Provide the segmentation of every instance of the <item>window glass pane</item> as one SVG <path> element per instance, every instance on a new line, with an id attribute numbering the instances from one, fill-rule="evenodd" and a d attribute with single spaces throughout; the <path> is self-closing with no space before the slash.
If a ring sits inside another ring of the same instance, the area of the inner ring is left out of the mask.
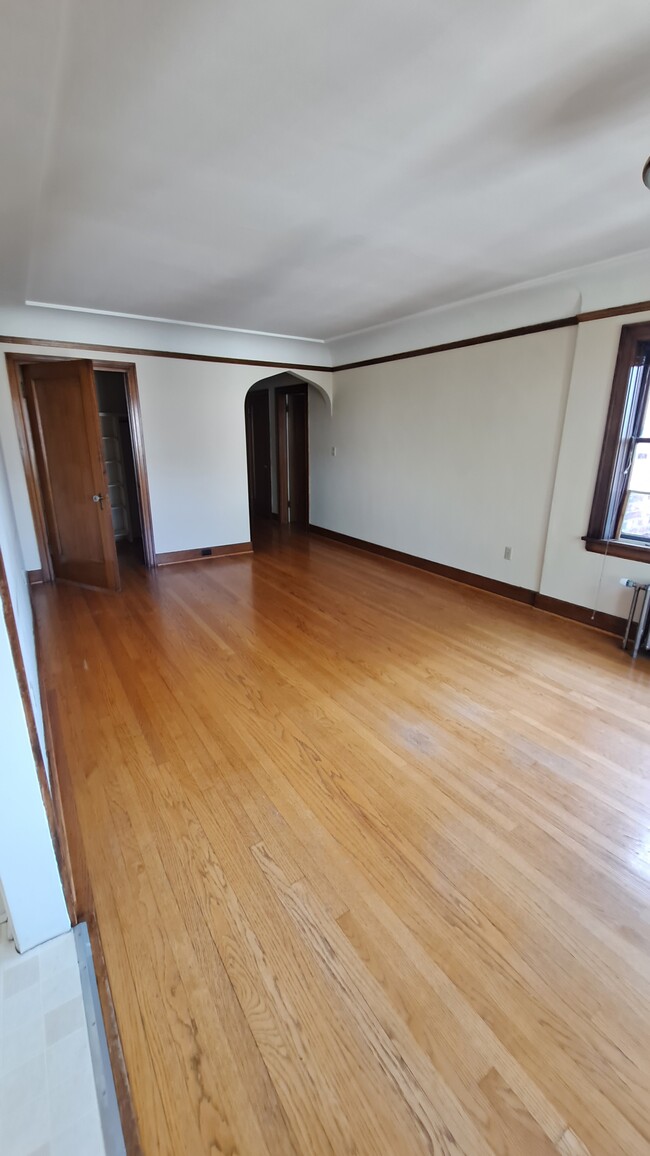
<path id="1" fill-rule="evenodd" d="M 628 486 L 630 490 L 642 490 L 645 492 L 650 492 L 650 442 L 641 442 L 636 445 L 634 453 L 634 457 L 631 461 L 631 467 L 628 479 Z"/>
<path id="2" fill-rule="evenodd" d="M 650 437 L 650 392 L 646 399 L 645 408 L 640 437 Z"/>
<path id="3" fill-rule="evenodd" d="M 621 536 L 650 539 L 650 494 L 630 491 L 627 496 L 626 504 L 621 527 Z"/>
<path id="4" fill-rule="evenodd" d="M 637 491 L 650 492 L 650 443 L 638 443 L 635 448 L 632 465 L 628 482 L 628 486 L 630 490 Z"/>

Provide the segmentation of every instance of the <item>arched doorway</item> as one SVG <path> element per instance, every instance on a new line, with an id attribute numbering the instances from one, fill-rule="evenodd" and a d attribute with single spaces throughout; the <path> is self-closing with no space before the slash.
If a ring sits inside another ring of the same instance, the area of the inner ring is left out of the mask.
<path id="1" fill-rule="evenodd" d="M 307 529 L 309 522 L 309 384 L 295 374 L 286 372 L 262 379 L 249 388 L 245 401 L 246 436 L 251 533 L 254 538 L 273 520 L 297 529 Z"/>

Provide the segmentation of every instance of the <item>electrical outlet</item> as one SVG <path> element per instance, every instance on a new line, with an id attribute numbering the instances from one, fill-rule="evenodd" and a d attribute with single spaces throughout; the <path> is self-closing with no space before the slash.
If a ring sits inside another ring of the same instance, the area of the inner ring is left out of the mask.
<path id="1" fill-rule="evenodd" d="M 506 546 L 504 550 L 504 559 L 510 561 L 511 559 L 512 554 L 512 550 L 511 546 Z"/>
<path id="2" fill-rule="evenodd" d="M 331 456 L 335 457 L 336 455 L 336 448 L 337 447 L 333 446 L 331 448 Z"/>

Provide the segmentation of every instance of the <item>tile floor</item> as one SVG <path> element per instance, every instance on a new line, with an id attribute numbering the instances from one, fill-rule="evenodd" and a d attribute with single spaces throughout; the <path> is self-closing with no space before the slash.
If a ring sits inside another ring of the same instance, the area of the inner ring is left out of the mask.
<path id="1" fill-rule="evenodd" d="M 71 932 L 20 956 L 7 937 L 7 923 L 0 924 L 0 1151 L 3 1156 L 105 1156 L 74 935 Z"/>

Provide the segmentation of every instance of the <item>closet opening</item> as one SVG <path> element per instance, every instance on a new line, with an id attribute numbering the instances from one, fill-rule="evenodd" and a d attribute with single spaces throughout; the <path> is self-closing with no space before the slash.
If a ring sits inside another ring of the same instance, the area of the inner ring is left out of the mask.
<path id="1" fill-rule="evenodd" d="M 135 461 L 130 427 L 125 373 L 115 370 L 94 369 L 94 375 L 100 430 L 102 453 L 106 477 L 107 494 L 120 570 L 125 566 L 144 565 L 145 560 Z"/>
<path id="2" fill-rule="evenodd" d="M 53 358 L 5 354 L 11 394 L 41 566 L 28 572 L 30 582 L 67 582 L 104 590 L 120 590 L 120 570 L 141 565 L 156 567 L 156 559 L 136 370 L 134 364 L 75 358 Z"/>

